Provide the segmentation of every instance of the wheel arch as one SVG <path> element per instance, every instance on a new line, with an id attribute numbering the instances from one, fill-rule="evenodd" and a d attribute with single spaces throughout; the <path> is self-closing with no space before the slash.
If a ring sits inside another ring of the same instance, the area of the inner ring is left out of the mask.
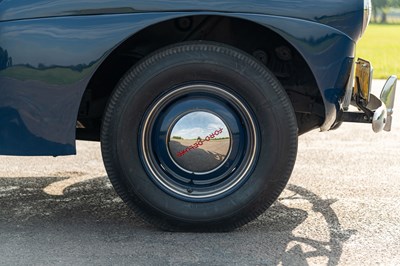
<path id="1" fill-rule="evenodd" d="M 262 16 L 267 21 L 257 23 L 258 15 L 243 15 L 199 14 L 188 16 L 180 16 L 150 25 L 132 35 L 114 48 L 110 54 L 104 59 L 92 76 L 83 94 L 78 114 L 78 119 L 77 139 L 98 140 L 102 116 L 109 97 L 119 80 L 127 70 L 147 55 L 162 47 L 184 41 L 202 40 L 219 42 L 230 45 L 250 53 L 264 63 L 278 78 L 287 92 L 296 111 L 300 134 L 321 126 L 326 114 L 324 107 L 325 98 L 320 88 L 317 80 L 304 53 L 312 43 L 307 43 L 303 40 L 299 42 L 290 34 L 286 32 L 289 27 L 277 28 L 275 22 L 287 18 L 270 18 L 272 22 L 268 24 L 268 16 Z M 303 45 L 299 51 L 299 46 Z"/>

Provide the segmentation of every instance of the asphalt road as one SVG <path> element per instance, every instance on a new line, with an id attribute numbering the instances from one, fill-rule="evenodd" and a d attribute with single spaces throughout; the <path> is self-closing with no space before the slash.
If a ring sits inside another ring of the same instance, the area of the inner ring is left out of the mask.
<path id="1" fill-rule="evenodd" d="M 315 131 L 300 137 L 298 159 L 291 179 L 286 189 L 277 202 L 257 220 L 234 232 L 216 234 L 163 232 L 143 222 L 124 205 L 114 192 L 103 168 L 98 143 L 78 142 L 78 156 L 56 158 L 48 157 L 0 157 L 0 265 L 89 265 L 133 264 L 148 265 L 350 265 L 400 265 L 400 111 L 396 114 L 392 133 L 374 134 L 368 125 L 345 124 L 339 130 L 325 133 Z"/>

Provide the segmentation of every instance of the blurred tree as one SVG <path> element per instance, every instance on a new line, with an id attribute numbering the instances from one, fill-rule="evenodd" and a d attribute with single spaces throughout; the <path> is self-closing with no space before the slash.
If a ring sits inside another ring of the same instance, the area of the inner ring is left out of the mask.
<path id="1" fill-rule="evenodd" d="M 400 0 L 372 0 L 372 4 L 374 20 L 377 21 L 377 15 L 379 11 L 381 15 L 381 18 L 380 23 L 387 23 L 387 14 L 390 8 L 395 7 L 400 7 Z"/>
<path id="2" fill-rule="evenodd" d="M 7 50 L 3 50 L 0 46 L 0 70 L 2 70 L 12 65 L 12 58 L 8 56 L 8 52 Z"/>

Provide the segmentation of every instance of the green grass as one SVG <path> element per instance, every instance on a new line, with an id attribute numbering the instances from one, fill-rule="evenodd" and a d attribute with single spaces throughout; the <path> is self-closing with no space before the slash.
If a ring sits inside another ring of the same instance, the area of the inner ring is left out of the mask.
<path id="1" fill-rule="evenodd" d="M 365 59 L 371 62 L 374 68 L 374 78 L 381 79 L 385 79 L 389 76 L 394 74 L 400 77 L 400 24 L 371 24 L 362 38 L 358 43 L 357 48 L 357 57 Z"/>

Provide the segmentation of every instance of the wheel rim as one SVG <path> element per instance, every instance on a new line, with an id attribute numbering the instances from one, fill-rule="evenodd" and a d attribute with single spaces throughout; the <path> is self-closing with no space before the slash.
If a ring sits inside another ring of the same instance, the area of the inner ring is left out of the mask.
<path id="1" fill-rule="evenodd" d="M 149 176 L 162 190 L 175 197 L 189 201 L 211 201 L 228 195 L 240 187 L 251 174 L 255 164 L 259 145 L 258 130 L 254 117 L 245 102 L 221 86 L 206 84 L 193 84 L 176 88 L 162 96 L 150 107 L 144 117 L 141 128 L 140 147 L 141 160 Z"/>

